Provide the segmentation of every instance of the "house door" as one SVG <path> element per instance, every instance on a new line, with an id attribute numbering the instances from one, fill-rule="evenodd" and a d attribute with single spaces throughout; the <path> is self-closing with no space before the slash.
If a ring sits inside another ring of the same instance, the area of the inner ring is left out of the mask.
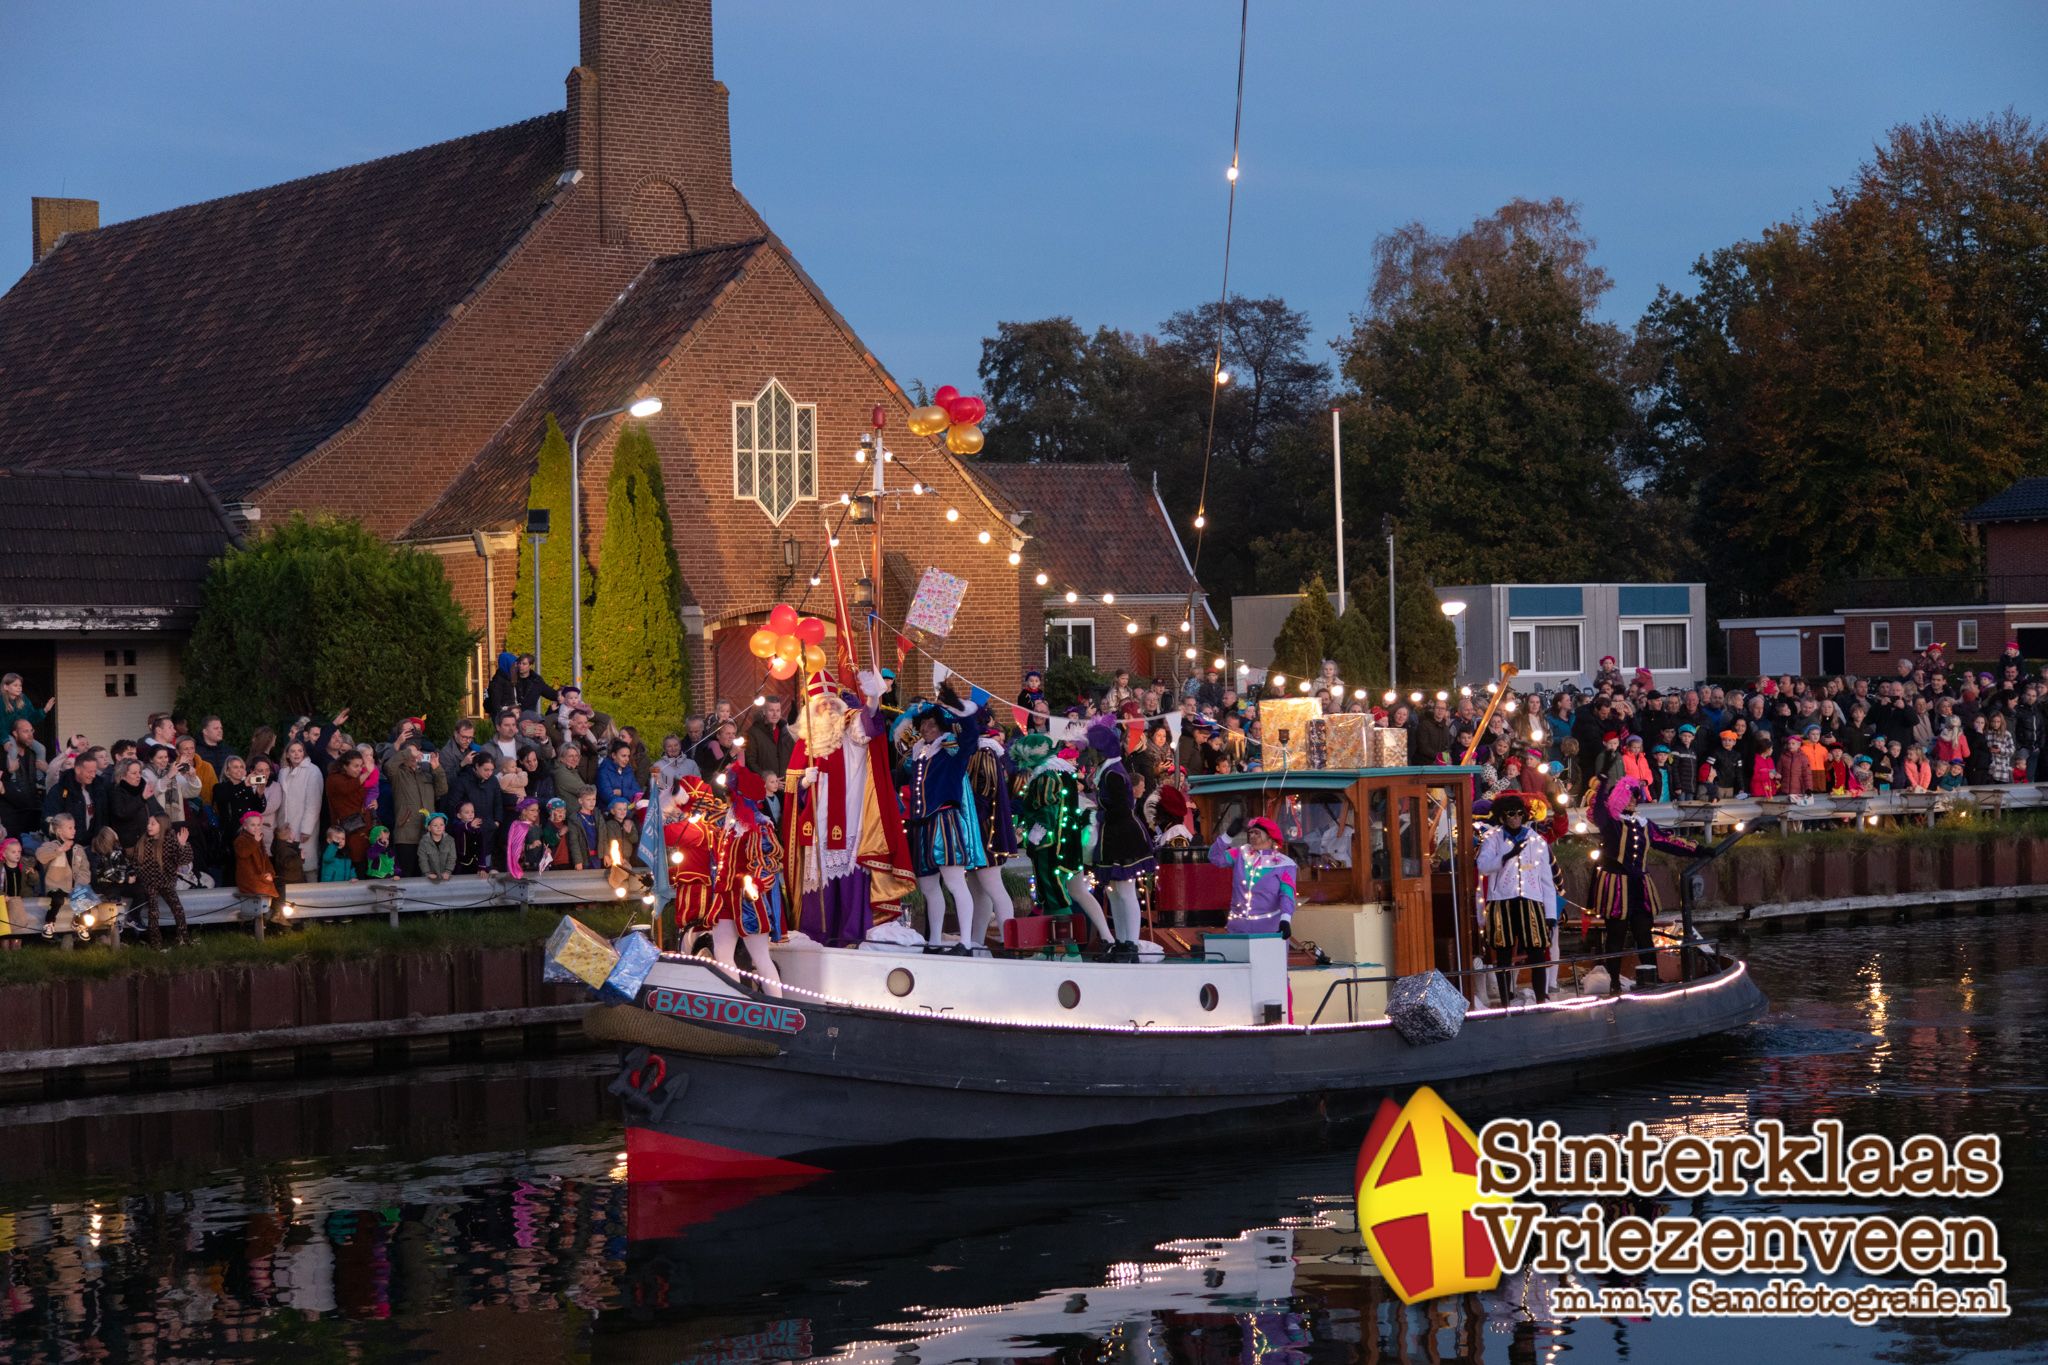
<path id="1" fill-rule="evenodd" d="M 1799 631 L 1758 632 L 1759 674 L 1803 676 L 1801 642 Z"/>
<path id="2" fill-rule="evenodd" d="M 1840 634 L 1822 634 L 1819 639 L 1820 673 L 1828 676 L 1838 676 L 1846 673 L 1844 636 Z"/>

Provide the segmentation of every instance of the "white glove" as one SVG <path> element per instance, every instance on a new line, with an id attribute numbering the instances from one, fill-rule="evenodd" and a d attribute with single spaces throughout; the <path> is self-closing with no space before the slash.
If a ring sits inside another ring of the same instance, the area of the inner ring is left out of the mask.
<path id="1" fill-rule="evenodd" d="M 862 670 L 855 676 L 864 697 L 872 702 L 880 699 L 887 690 L 879 673 L 873 670 Z"/>

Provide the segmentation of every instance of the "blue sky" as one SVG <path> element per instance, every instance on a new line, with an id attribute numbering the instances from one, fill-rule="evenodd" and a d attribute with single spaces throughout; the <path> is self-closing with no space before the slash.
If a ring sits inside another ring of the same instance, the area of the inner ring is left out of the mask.
<path id="1" fill-rule="evenodd" d="M 1242 293 L 1283 295 L 1333 338 L 1362 301 L 1374 236 L 1413 219 L 1451 231 L 1516 195 L 1576 199 L 1615 284 L 1607 311 L 1624 323 L 1701 253 L 1805 210 L 1852 172 L 1890 125 L 1937 112 L 1962 119 L 2006 108 L 2048 117 L 2048 4 L 1987 0 L 1944 6 L 1864 0 L 1676 5 L 1555 0 L 1253 0 L 1234 285 Z M 730 88 L 737 181 L 898 378 L 971 387 L 981 339 L 997 321 L 1057 314 L 1142 329 L 1218 289 L 1238 12 L 1236 0 L 1016 0 L 1003 6 L 906 0 L 727 0 L 717 11 L 717 69 Z M 27 268 L 31 194 L 97 197 L 109 222 L 342 165 L 558 109 L 576 48 L 574 0 L 358 0 L 321 6 L 265 0 L 3 0 L 0 33 L 10 72 L 0 132 L 0 281 Z"/>

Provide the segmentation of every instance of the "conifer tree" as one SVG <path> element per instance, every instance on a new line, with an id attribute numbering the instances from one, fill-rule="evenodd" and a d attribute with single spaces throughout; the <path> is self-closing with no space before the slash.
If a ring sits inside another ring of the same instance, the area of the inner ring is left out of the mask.
<path id="1" fill-rule="evenodd" d="M 1274 640 L 1274 668 L 1287 675 L 1309 678 L 1317 675 L 1338 622 L 1321 575 L 1316 575 L 1303 588 L 1303 600 L 1291 611 Z"/>
<path id="2" fill-rule="evenodd" d="M 588 697 L 594 707 L 656 739 L 669 729 L 680 730 L 688 708 L 689 682 L 680 611 L 680 578 L 658 456 L 645 427 L 633 423 L 622 430 L 616 446 L 609 480 L 596 595 L 585 637 Z"/>
<path id="3" fill-rule="evenodd" d="M 504 647 L 515 653 L 540 653 L 541 673 L 558 683 L 570 680 L 572 607 L 571 568 L 572 539 L 570 521 L 570 446 L 554 415 L 550 414 L 529 489 L 527 508 L 550 511 L 550 531 L 540 548 L 541 650 L 535 651 L 533 542 L 522 535 L 510 617 Z M 596 581 L 586 558 L 582 572 L 584 604 L 587 610 Z M 495 655 L 498 647 L 494 642 L 489 651 Z"/>

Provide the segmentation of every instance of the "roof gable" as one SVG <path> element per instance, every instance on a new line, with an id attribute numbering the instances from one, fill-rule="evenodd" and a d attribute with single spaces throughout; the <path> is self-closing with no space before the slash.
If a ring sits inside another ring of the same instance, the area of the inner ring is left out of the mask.
<path id="1" fill-rule="evenodd" d="M 651 262 L 479 453 L 443 496 L 407 529 L 403 540 L 431 540 L 462 536 L 520 515 L 550 412 L 569 429 L 584 416 L 618 406 L 651 377 L 766 245 L 763 239 L 664 257 Z"/>
<path id="2" fill-rule="evenodd" d="M 187 625 L 196 615 L 210 563 L 236 542 L 235 530 L 205 480 L 178 475 L 141 476 L 108 472 L 0 470 L 0 624 L 17 628 L 67 629 L 92 625 Z"/>
<path id="3" fill-rule="evenodd" d="M 264 485 L 359 413 L 520 239 L 553 194 L 564 160 L 565 114 L 555 114 L 271 187 L 68 236 L 0 298 L 0 427 L 9 433 L 9 457 L 21 465 L 140 472 L 180 469 L 203 476 L 229 500 L 239 500 Z"/>
<path id="4" fill-rule="evenodd" d="M 1030 526 L 1047 573 L 1081 591 L 1138 595 L 1186 595 L 1191 575 L 1180 543 L 1153 493 L 1121 463 L 1005 463 L 981 460 L 974 471 L 1016 507 L 1036 514 Z"/>
<path id="5" fill-rule="evenodd" d="M 1963 521 L 1975 523 L 2048 520 L 2048 477 L 2030 477 L 2018 481 L 1964 514 Z"/>

